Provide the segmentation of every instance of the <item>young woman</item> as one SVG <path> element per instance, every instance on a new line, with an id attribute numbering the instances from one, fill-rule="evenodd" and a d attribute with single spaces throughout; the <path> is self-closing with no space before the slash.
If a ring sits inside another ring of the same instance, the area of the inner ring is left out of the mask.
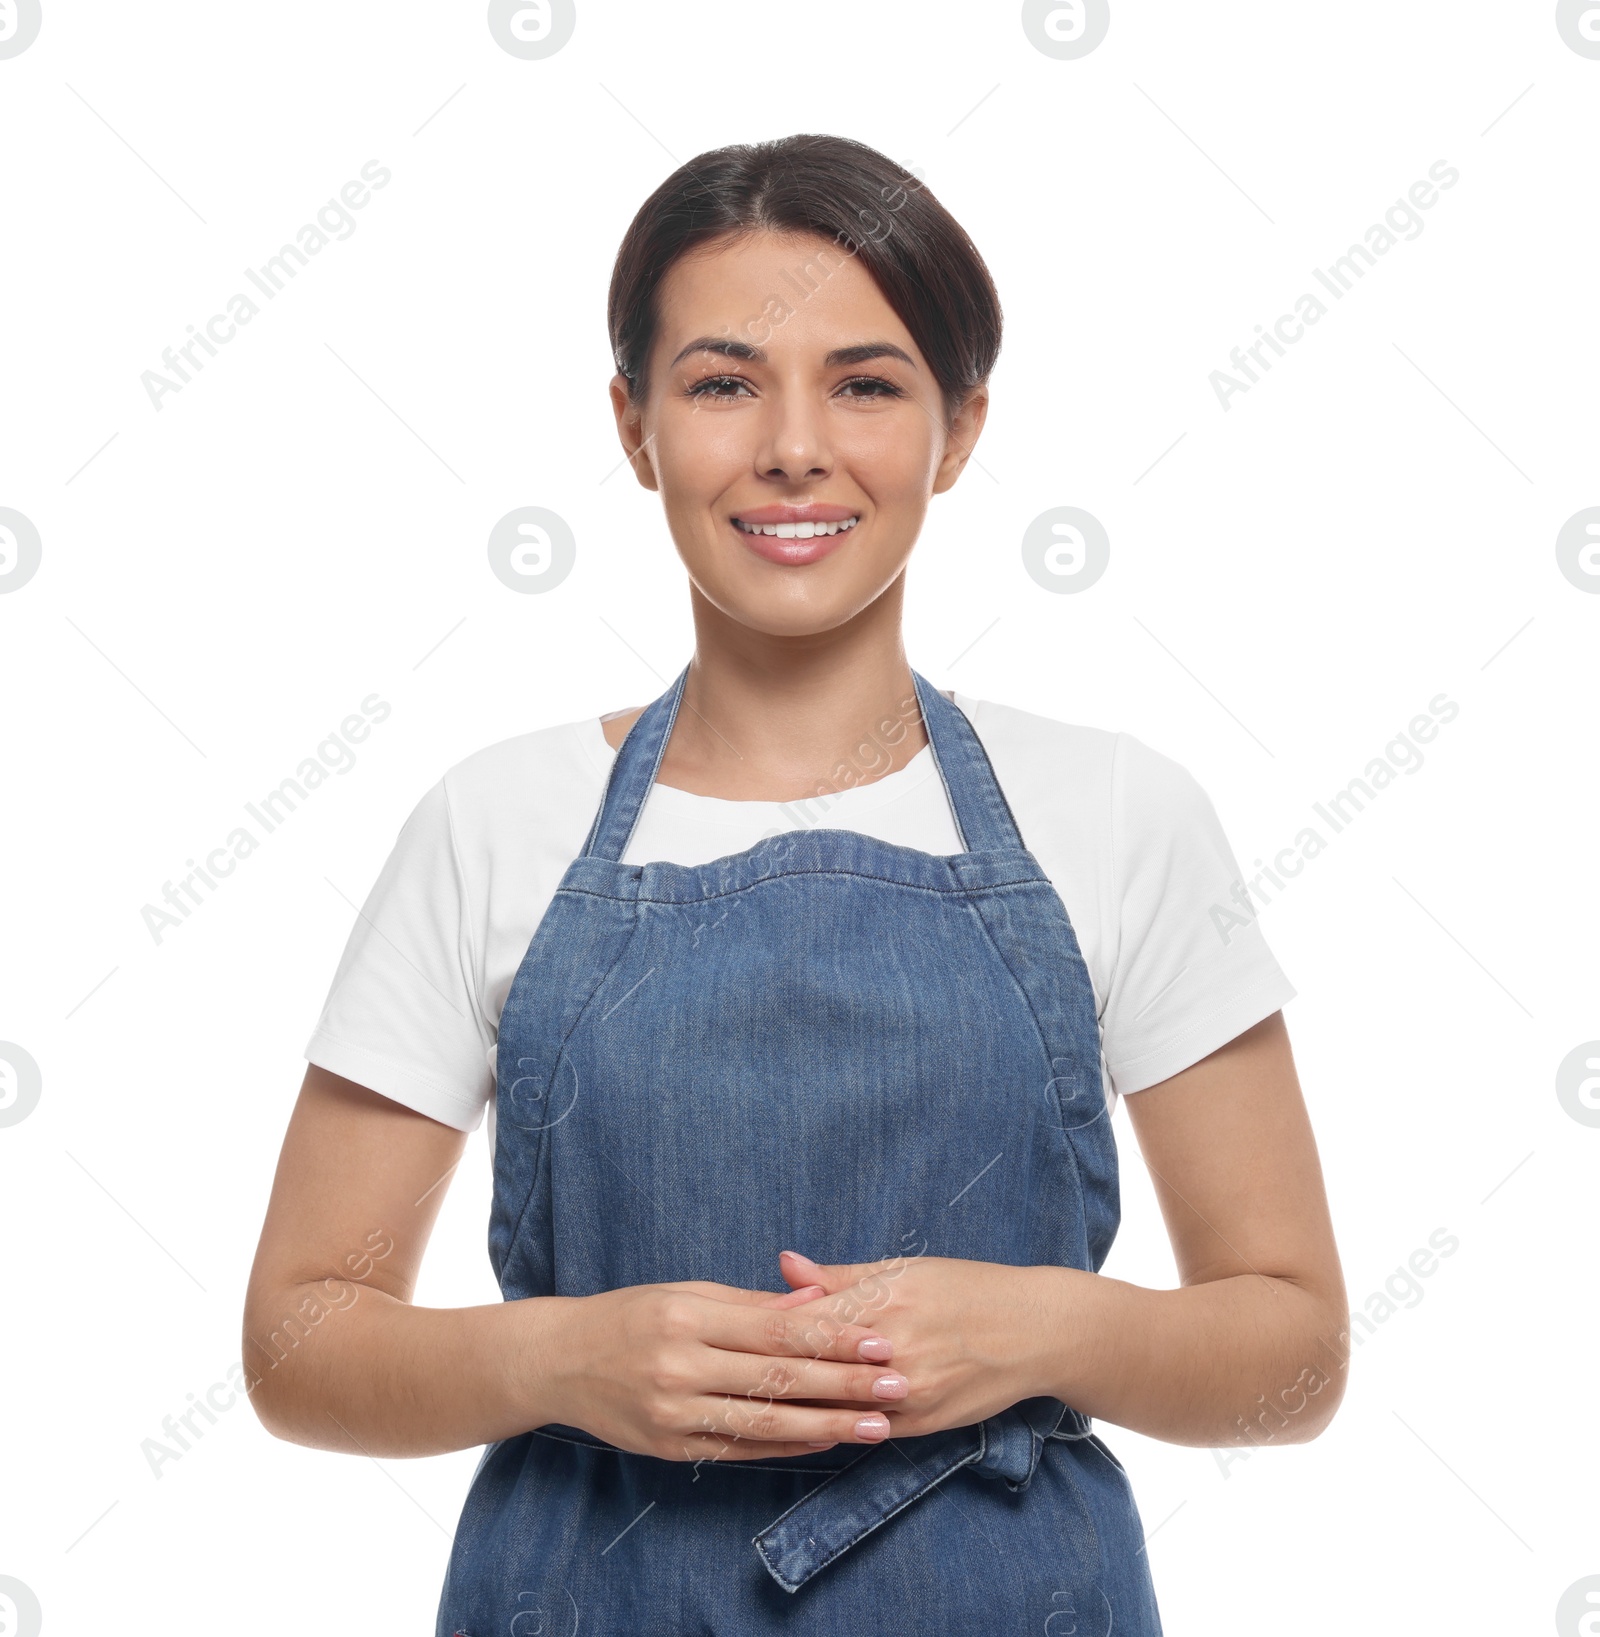
<path id="1" fill-rule="evenodd" d="M 1090 1418 L 1193 1446 L 1304 1441 L 1328 1424 L 1342 1392 L 1347 1306 L 1319 1165 L 1279 1008 L 1294 992 L 1234 894 L 1237 868 L 1207 796 L 1180 766 L 1131 737 L 936 688 L 906 661 L 900 631 L 905 574 L 931 498 L 957 482 L 984 422 L 1001 310 L 981 257 L 933 195 L 872 149 L 835 137 L 801 136 L 698 156 L 646 200 L 621 245 L 610 294 L 615 419 L 635 476 L 660 496 L 694 610 L 695 653 L 653 703 L 522 734 L 455 764 L 414 810 L 353 932 L 307 1056 L 248 1293 L 244 1340 L 260 1419 L 278 1437 L 389 1458 L 487 1445 L 461 1513 L 436 1633 L 1064 1632 L 1142 1637 L 1162 1629 L 1128 1476 Z M 487 1109 L 495 1175 L 489 1246 L 503 1304 L 419 1309 L 410 1295 L 447 1179 Z M 1120 1221 L 1113 1104 L 1120 1093 L 1155 1182 L 1183 1283 L 1150 1290 L 1098 1273 Z"/>

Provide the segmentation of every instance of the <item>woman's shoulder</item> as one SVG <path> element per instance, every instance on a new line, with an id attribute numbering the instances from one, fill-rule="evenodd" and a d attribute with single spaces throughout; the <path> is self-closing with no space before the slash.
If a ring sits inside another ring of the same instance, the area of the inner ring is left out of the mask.
<path id="1" fill-rule="evenodd" d="M 986 744 L 991 740 L 1043 748 L 1050 752 L 1080 755 L 1104 754 L 1117 736 L 1117 731 L 1070 720 L 998 699 L 974 696 L 956 688 L 954 695 L 955 702 L 969 718 Z"/>
<path id="2" fill-rule="evenodd" d="M 1124 911 L 1130 893 L 1167 891 L 1174 903 L 1191 888 L 1209 899 L 1236 874 L 1222 824 L 1210 794 L 1185 763 L 1129 731 L 1087 724 L 993 700 L 968 700 L 958 696 L 980 737 L 1025 842 L 1064 892 L 1071 895 L 1076 918 L 1088 916 L 1088 903 L 1107 927 Z"/>
<path id="3" fill-rule="evenodd" d="M 611 754 L 596 716 L 588 716 L 541 727 L 485 744 L 448 765 L 425 799 L 445 810 L 459 844 L 489 846 L 509 833 L 527 840 L 542 833 L 560 835 L 575 827 L 582 831 L 590 821 L 598 791 L 603 787 Z"/>
<path id="4" fill-rule="evenodd" d="M 1201 789 L 1187 765 L 1129 731 L 1084 723 L 998 700 L 968 696 L 957 690 L 956 701 L 969 717 L 1006 788 L 1014 781 L 1061 796 L 1069 794 L 1101 806 L 1112 801 L 1159 809 L 1190 800 Z"/>

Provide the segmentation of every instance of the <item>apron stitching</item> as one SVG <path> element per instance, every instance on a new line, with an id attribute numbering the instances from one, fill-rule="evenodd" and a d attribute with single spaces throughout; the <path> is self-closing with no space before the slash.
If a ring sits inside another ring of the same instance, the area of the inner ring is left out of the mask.
<path id="1" fill-rule="evenodd" d="M 639 925 L 639 916 L 632 916 L 628 932 L 616 957 L 599 978 L 563 1036 L 556 1052 L 548 1084 L 553 1085 L 558 1077 L 561 1064 L 566 1057 L 569 1042 L 601 990 L 628 950 Z M 536 1192 L 549 1126 L 540 1128 L 528 1168 L 530 1180 L 508 1242 L 507 1254 L 508 1260 L 514 1252 L 526 1214 Z"/>
<path id="2" fill-rule="evenodd" d="M 1055 1059 L 1031 995 L 1008 959 L 984 913 L 982 904 L 974 902 L 971 907 L 997 957 L 1016 985 L 1026 1004 L 1048 1066 L 1054 1069 Z M 1072 1173 L 1082 1243 L 1086 1257 L 1090 1248 L 1084 1181 L 1074 1141 L 1061 1119 L 1059 1097 L 1052 1092 L 1058 1112 L 1058 1128 L 1061 1132 Z"/>
<path id="3" fill-rule="evenodd" d="M 643 896 L 620 898 L 593 889 L 573 887 L 558 889 L 562 895 L 593 897 L 609 902 L 653 903 L 670 905 L 709 902 L 721 897 L 732 896 L 763 884 L 805 876 L 823 876 L 871 880 L 913 891 L 945 896 L 971 898 L 1004 888 L 1037 885 L 1045 878 L 1032 876 L 978 886 L 955 885 L 944 887 L 910 883 L 862 871 L 839 869 L 798 869 L 756 878 L 743 886 L 710 893 L 698 898 L 662 898 Z"/>
<path id="4" fill-rule="evenodd" d="M 604 1441 L 588 1437 L 576 1438 L 549 1430 L 553 1422 L 539 1427 L 527 1429 L 530 1434 L 588 1449 L 597 1453 L 625 1455 L 637 1460 L 667 1460 L 676 1465 L 701 1465 L 721 1471 L 778 1472 L 808 1474 L 824 1473 L 830 1479 L 848 1468 L 803 1467 L 790 1465 L 759 1466 L 753 1461 L 720 1461 L 714 1457 L 695 1457 L 691 1460 L 676 1461 L 671 1458 L 647 1456 Z"/>

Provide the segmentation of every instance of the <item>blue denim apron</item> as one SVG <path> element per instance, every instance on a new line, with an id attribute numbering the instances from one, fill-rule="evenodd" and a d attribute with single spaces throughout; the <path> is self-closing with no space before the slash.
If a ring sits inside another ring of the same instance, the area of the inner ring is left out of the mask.
<path id="1" fill-rule="evenodd" d="M 571 863 L 519 966 L 500 1019 L 490 1259 L 506 1300 L 694 1279 L 782 1292 L 777 1252 L 790 1246 L 825 1264 L 936 1256 L 1099 1270 L 1119 1226 L 1118 1158 L 1102 1086 L 1095 995 L 1063 902 L 1021 837 L 983 746 L 963 712 L 913 671 L 924 723 L 965 851 L 938 856 L 841 829 L 792 830 L 701 866 L 620 863 L 661 764 L 688 667 L 629 729 L 582 853 Z M 436 1637 L 744 1637 L 767 1632 L 933 1631 L 1159 1637 L 1161 1626 L 1128 1475 L 1082 1414 L 1053 1397 L 1032 1397 L 974 1425 L 782 1458 L 671 1460 L 625 1451 L 577 1427 L 550 1423 L 486 1447 L 461 1513 L 437 1617 Z"/>

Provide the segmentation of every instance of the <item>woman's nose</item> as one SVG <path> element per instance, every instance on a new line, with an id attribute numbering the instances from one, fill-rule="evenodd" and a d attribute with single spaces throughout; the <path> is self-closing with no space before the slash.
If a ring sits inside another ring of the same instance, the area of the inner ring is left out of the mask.
<path id="1" fill-rule="evenodd" d="M 833 464 L 819 407 L 795 394 L 781 394 L 769 398 L 757 460 L 762 475 L 797 482 L 825 474 Z"/>

